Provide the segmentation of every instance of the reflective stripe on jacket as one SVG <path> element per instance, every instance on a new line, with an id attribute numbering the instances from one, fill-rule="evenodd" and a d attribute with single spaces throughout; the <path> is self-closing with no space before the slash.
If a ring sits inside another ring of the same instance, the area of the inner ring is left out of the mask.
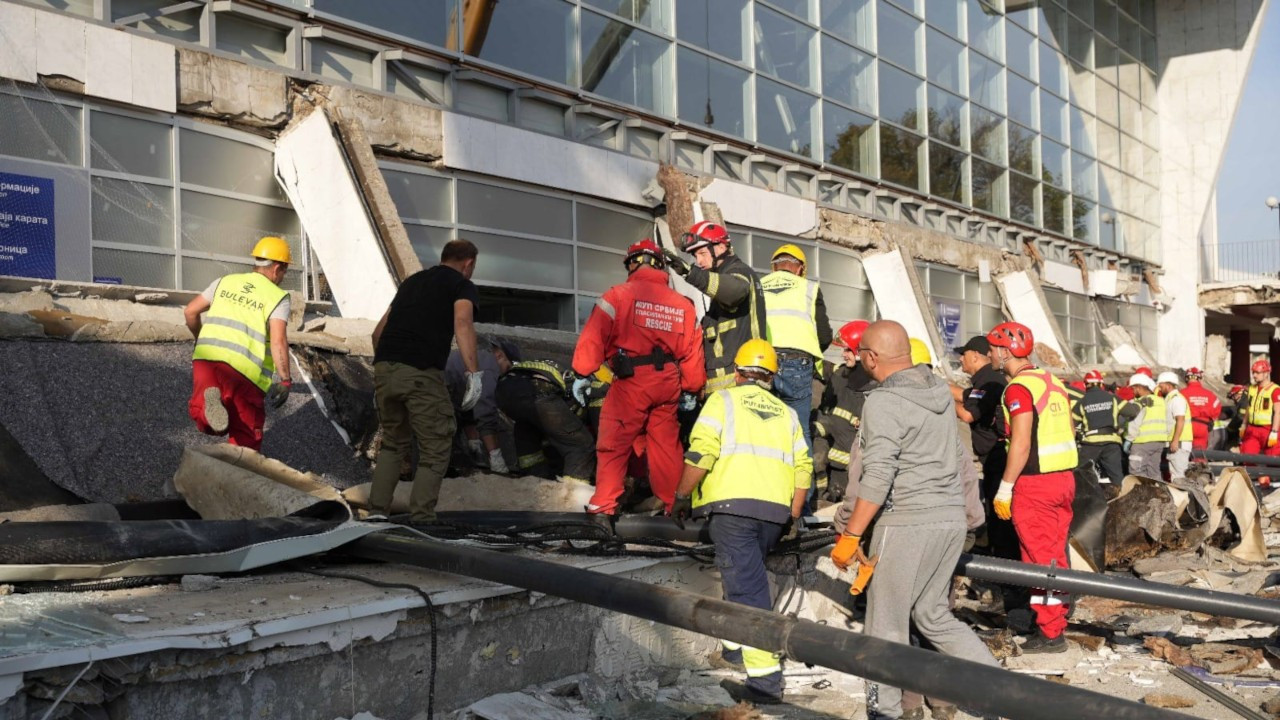
<path id="1" fill-rule="evenodd" d="M 777 349 L 789 349 L 804 352 L 820 360 L 822 355 L 816 324 L 816 304 L 819 286 L 817 282 L 786 271 L 775 271 L 762 278 L 761 282 L 766 308 L 766 320 L 768 340 Z"/>
<path id="2" fill-rule="evenodd" d="M 764 339 L 767 335 L 765 302 L 759 277 L 745 262 L 735 255 L 728 255 L 721 266 L 711 274 L 707 294 L 714 298 L 719 282 L 719 276 L 735 275 L 743 278 L 751 284 L 751 289 L 746 298 L 733 307 L 726 307 L 712 301 L 702 319 L 705 360 L 708 378 L 732 376 L 734 358 L 741 345 L 750 339 Z M 709 384 L 708 391 L 713 389 Z"/>
<path id="3" fill-rule="evenodd" d="M 812 463 L 796 413 L 768 390 L 755 383 L 748 383 L 710 395 L 691 431 L 689 448 L 685 456 L 687 463 L 709 471 L 693 494 L 694 515 L 723 512 L 783 524 L 789 518 L 795 490 L 809 487 L 812 481 Z"/>
<path id="4" fill-rule="evenodd" d="M 1027 368 L 1011 379 L 1009 385 L 1021 385 L 1030 392 L 1033 403 L 1033 417 L 1030 453 L 1023 474 L 1041 474 L 1072 469 L 1078 465 L 1078 455 L 1071 420 L 1071 402 L 1065 387 L 1060 380 L 1047 371 L 1036 368 Z M 1006 426 L 1012 428 L 1007 407 L 1002 403 Z"/>
<path id="5" fill-rule="evenodd" d="M 1251 385 L 1248 390 L 1248 396 L 1247 421 L 1249 425 L 1270 427 L 1272 425 L 1274 409 L 1272 399 L 1276 388 L 1274 384 L 1269 383 L 1264 389 L 1256 385 Z"/>
<path id="6" fill-rule="evenodd" d="M 563 377 L 563 373 L 558 365 L 551 361 L 531 361 L 514 362 L 508 372 L 524 375 L 542 380 L 556 387 L 564 394 L 568 391 Z"/>
<path id="7" fill-rule="evenodd" d="M 1166 416 L 1167 412 L 1165 400 L 1157 394 L 1151 394 L 1137 401 L 1146 407 L 1137 434 L 1133 439 L 1133 444 L 1154 443 L 1168 444 L 1171 431 L 1168 425 Z M 1150 398 L 1150 406 L 1146 401 Z"/>
<path id="8" fill-rule="evenodd" d="M 275 370 L 270 350 L 269 316 L 288 294 L 259 272 L 225 275 L 218 283 L 212 304 L 202 319 L 202 325 L 192 359 L 222 362 L 231 366 L 265 392 L 270 387 Z"/>
<path id="9" fill-rule="evenodd" d="M 1118 415 L 1120 404 L 1119 398 L 1099 387 L 1090 387 L 1074 404 L 1074 415 L 1079 424 L 1083 443 L 1090 444 L 1117 443 L 1122 441 L 1118 431 L 1119 424 Z"/>

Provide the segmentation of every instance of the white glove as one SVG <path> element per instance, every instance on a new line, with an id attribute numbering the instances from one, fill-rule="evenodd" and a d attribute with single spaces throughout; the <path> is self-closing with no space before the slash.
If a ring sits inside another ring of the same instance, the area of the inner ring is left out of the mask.
<path id="1" fill-rule="evenodd" d="M 490 472 L 501 474 L 507 474 L 509 469 L 505 462 L 501 449 L 496 448 L 488 452 Z"/>
<path id="2" fill-rule="evenodd" d="M 586 407 L 589 401 L 589 394 L 591 382 L 590 378 L 586 377 L 580 377 L 575 379 L 572 385 L 572 394 L 575 399 L 581 406 Z"/>
<path id="3" fill-rule="evenodd" d="M 1011 520 L 1011 505 L 1013 497 L 1014 483 L 1002 481 L 993 502 L 994 509 L 996 514 L 1000 519 L 1007 520 Z"/>
<path id="4" fill-rule="evenodd" d="M 698 397 L 690 393 L 682 393 L 678 403 L 679 410 L 687 412 L 691 412 L 697 408 Z"/>
<path id="5" fill-rule="evenodd" d="M 473 409 L 481 397 L 483 371 L 466 372 L 466 386 L 460 406 L 461 411 L 468 411 Z"/>

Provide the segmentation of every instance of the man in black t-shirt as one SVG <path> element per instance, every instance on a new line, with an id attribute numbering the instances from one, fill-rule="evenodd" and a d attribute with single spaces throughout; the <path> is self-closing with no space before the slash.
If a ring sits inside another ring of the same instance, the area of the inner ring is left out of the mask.
<path id="1" fill-rule="evenodd" d="M 992 367 L 988 354 L 990 346 L 985 336 L 974 336 L 963 346 L 955 348 L 961 359 L 961 370 L 971 376 L 971 387 L 963 389 L 953 385 L 952 390 L 958 418 L 969 424 L 974 456 L 982 467 L 982 492 L 988 523 L 988 534 L 995 553 L 1003 558 L 1019 559 L 1019 548 L 1010 522 L 996 519 L 991 505 L 1003 473 L 1007 457 L 1005 445 L 1001 438 L 1003 419 L 1000 402 L 1007 381 L 1002 373 Z"/>
<path id="2" fill-rule="evenodd" d="M 466 388 L 460 408 L 467 411 L 474 407 L 481 393 L 482 377 L 478 364 L 474 315 L 479 293 L 470 280 L 479 251 L 467 240 L 452 240 L 443 247 L 440 265 L 418 272 L 404 280 L 373 334 L 375 395 L 383 438 L 370 493 L 370 519 L 384 519 L 389 513 L 402 462 L 413 439 L 418 443 L 418 463 L 410 499 L 411 522 L 433 523 L 442 481 L 448 465 L 456 421 L 443 373 L 455 335 L 466 372 Z"/>

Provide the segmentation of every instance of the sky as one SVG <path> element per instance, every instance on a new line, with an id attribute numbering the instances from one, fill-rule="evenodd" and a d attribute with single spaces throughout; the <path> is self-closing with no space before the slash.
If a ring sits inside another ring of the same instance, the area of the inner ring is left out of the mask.
<path id="1" fill-rule="evenodd" d="M 1217 186 L 1219 242 L 1224 244 L 1268 240 L 1280 240 L 1280 210 L 1271 210 L 1263 204 L 1268 196 L 1280 196 L 1280 58 L 1280 2 L 1274 1 L 1269 3 L 1243 95 L 1229 139 Z"/>

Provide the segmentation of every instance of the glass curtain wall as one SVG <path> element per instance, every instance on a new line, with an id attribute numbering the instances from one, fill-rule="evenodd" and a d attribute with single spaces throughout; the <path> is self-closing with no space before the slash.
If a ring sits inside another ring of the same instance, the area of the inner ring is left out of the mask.
<path id="1" fill-rule="evenodd" d="M 993 283 L 981 283 L 976 274 L 962 272 L 953 268 L 927 263 L 916 263 L 917 270 L 923 291 L 930 304 L 933 316 L 943 340 L 948 343 L 946 351 L 951 354 L 954 347 L 964 344 L 972 336 L 985 333 L 1005 320 L 998 291 Z"/>
<path id="2" fill-rule="evenodd" d="M 1081 363 L 1093 364 L 1105 359 L 1106 353 L 1100 349 L 1102 337 L 1087 296 L 1047 287 L 1043 287 L 1048 305 L 1055 317 L 1071 351 Z"/>

